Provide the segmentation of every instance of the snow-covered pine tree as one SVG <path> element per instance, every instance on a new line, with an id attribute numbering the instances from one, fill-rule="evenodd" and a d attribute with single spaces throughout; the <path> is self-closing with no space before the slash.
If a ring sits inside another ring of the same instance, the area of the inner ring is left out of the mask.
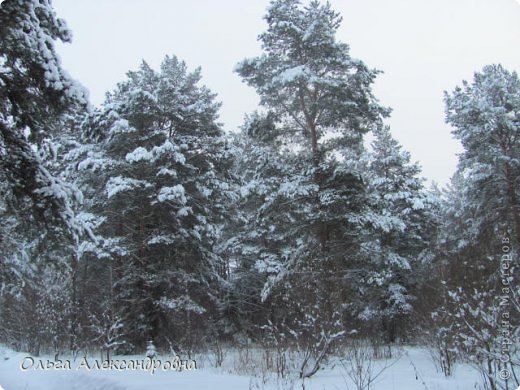
<path id="1" fill-rule="evenodd" d="M 216 118 L 220 104 L 214 101 L 215 97 L 207 88 L 199 85 L 200 68 L 189 74 L 185 64 L 174 56 L 166 56 L 158 72 L 143 62 L 139 69 L 128 73 L 128 79 L 117 86 L 116 90 L 108 94 L 106 101 L 100 110 L 90 115 L 85 125 L 91 136 L 99 139 L 108 165 L 103 174 L 105 179 L 103 215 L 106 219 L 103 225 L 103 234 L 119 240 L 120 251 L 115 257 L 113 274 L 118 313 L 125 325 L 126 339 L 136 347 L 143 348 L 149 339 L 162 346 L 170 340 L 180 343 L 196 342 L 196 334 L 208 323 L 199 319 L 210 317 L 216 302 L 222 263 L 214 250 L 223 216 L 228 187 L 226 173 L 231 163 L 231 154 Z"/>
<path id="2" fill-rule="evenodd" d="M 237 150 L 233 173 L 238 182 L 236 188 L 237 198 L 229 208 L 234 217 L 228 219 L 221 247 L 228 259 L 231 270 L 226 299 L 223 308 L 227 322 L 227 333 L 247 332 L 251 338 L 260 335 L 259 328 L 266 323 L 268 311 L 262 301 L 262 292 L 270 275 L 275 275 L 281 271 L 279 267 L 281 258 L 286 258 L 296 249 L 290 238 L 290 224 L 285 222 L 291 205 L 280 206 L 274 199 L 281 184 L 288 181 L 292 164 L 281 148 L 280 135 L 272 114 L 255 112 L 246 117 L 240 133 L 234 135 L 234 144 Z"/>
<path id="3" fill-rule="evenodd" d="M 440 287 L 438 305 L 433 312 L 433 322 L 445 331 L 438 336 L 452 343 L 452 351 L 473 363 L 480 369 L 486 382 L 486 387 L 492 389 L 503 389 L 518 381 L 518 333 L 509 325 L 519 321 L 518 290 L 511 288 L 515 272 L 520 243 L 519 229 L 520 225 L 519 203 L 520 179 L 520 80 L 515 72 L 510 72 L 499 65 L 490 65 L 474 75 L 473 83 L 464 82 L 451 93 L 445 95 L 447 122 L 454 127 L 453 135 L 462 142 L 464 153 L 460 155 L 458 169 L 446 194 L 441 235 L 436 248 L 436 270 Z M 505 384 L 499 373 L 504 367 L 514 374 L 509 383 Z M 505 352 L 500 349 L 504 342 L 511 342 L 512 347 Z"/>
<path id="4" fill-rule="evenodd" d="M 65 182 L 54 176 L 45 168 L 36 151 L 51 130 L 49 127 L 55 124 L 60 115 L 74 103 L 87 104 L 85 91 L 73 80 L 62 69 L 54 48 L 54 42 L 58 39 L 68 43 L 71 39 L 71 35 L 63 20 L 57 18 L 49 0 L 5 0 L 0 8 L 0 144 L 1 168 L 9 186 L 7 190 L 13 193 L 18 201 L 22 198 L 31 200 L 34 215 L 40 220 L 58 217 L 64 222 L 72 235 L 78 235 L 82 229 L 76 225 L 71 207 L 76 199 L 77 192 Z"/>
<path id="5" fill-rule="evenodd" d="M 472 219 L 474 239 L 489 229 L 501 228 L 505 234 L 509 234 L 517 251 L 520 247 L 520 81 L 517 72 L 510 72 L 499 65 L 490 65 L 484 67 L 481 73 L 475 73 L 472 84 L 464 81 L 462 87 L 457 87 L 451 94 L 445 93 L 446 111 L 446 121 L 454 127 L 453 134 L 462 144 L 464 151 L 459 160 L 459 170 L 465 178 L 466 197 L 477 214 Z"/>
<path id="6" fill-rule="evenodd" d="M 519 230 L 520 226 L 520 129 L 520 80 L 516 72 L 509 72 L 500 65 L 488 65 L 479 73 L 475 73 L 473 83 L 463 82 L 462 88 L 458 87 L 450 94 L 446 93 L 446 121 L 454 127 L 453 134 L 461 142 L 465 152 L 460 155 L 458 169 L 453 181 L 453 189 L 448 195 L 448 217 L 446 221 L 445 253 L 450 257 L 459 258 L 458 264 L 452 263 L 459 270 L 450 274 L 450 279 L 466 291 L 475 289 L 480 293 L 492 291 L 500 286 L 501 253 L 502 239 L 506 239 L 512 259 L 519 254 L 520 242 Z M 459 268 L 462 263 L 463 269 Z"/>
<path id="7" fill-rule="evenodd" d="M 363 218 L 366 223 L 366 238 L 363 246 L 369 266 L 368 272 L 364 273 L 360 287 L 364 303 L 359 317 L 365 320 L 377 320 L 382 327 L 386 342 L 394 342 L 397 337 L 406 337 L 407 331 L 406 326 L 413 312 L 414 289 L 422 255 L 428 245 L 430 237 L 434 236 L 436 230 L 433 217 L 430 213 L 433 201 L 423 187 L 423 180 L 420 176 L 420 168 L 417 163 L 412 163 L 410 156 L 392 136 L 389 127 L 380 127 L 374 131 L 374 139 L 367 157 L 367 167 L 364 177 L 366 182 L 368 206 Z"/>
<path id="8" fill-rule="evenodd" d="M 5 261 L 1 262 L 0 268 L 10 265 L 0 273 L 7 273 L 4 304 L 6 331 L 12 335 L 16 344 L 35 352 L 51 346 L 62 349 L 68 345 L 71 322 L 71 293 L 73 286 L 69 270 L 73 264 L 70 248 L 78 246 L 84 235 L 84 224 L 77 214 L 82 195 L 78 187 L 69 182 L 64 175 L 61 142 L 64 137 L 64 116 L 76 110 L 83 110 L 88 104 L 85 90 L 62 69 L 54 48 L 55 40 L 70 42 L 71 35 L 63 20 L 57 18 L 50 2 L 33 0 L 13 1 L 3 1 L 0 10 L 0 57 L 0 165 L 2 180 L 2 235 L 7 233 L 10 237 L 0 243 Z M 43 321 L 53 335 L 52 343 L 35 326 Z M 66 298 L 60 305 L 56 299 L 56 291 L 61 291 Z M 16 285 L 25 287 L 15 295 Z M 54 283 L 56 287 L 55 292 L 47 286 Z"/>
<path id="9" fill-rule="evenodd" d="M 15 340 L 35 352 L 53 349 L 76 351 L 90 341 L 87 332 L 92 300 L 98 304 L 107 296 L 100 270 L 105 268 L 110 251 L 115 251 L 115 243 L 100 236 L 98 230 L 102 220 L 92 213 L 92 201 L 95 197 L 93 189 L 96 177 L 82 167 L 88 159 L 93 160 L 92 145 L 82 142 L 78 121 L 85 114 L 82 106 L 75 106 L 53 123 L 48 123 L 49 132 L 38 148 L 33 148 L 45 171 L 81 195 L 82 202 L 70 204 L 69 215 L 74 217 L 74 225 L 80 228 L 83 234 L 73 234 L 61 224 L 46 224 L 43 228 L 33 216 L 30 202 L 13 199 L 14 195 L 6 191 L 1 210 L 3 223 L 0 227 L 1 234 L 6 237 L 0 244 L 7 271 L 3 280 L 6 284 L 3 291 L 11 297 L 5 297 L 5 313 L 14 312 L 13 316 L 3 316 L 5 330 L 24 337 Z M 90 269 L 96 269 L 97 287 L 92 291 L 86 291 L 85 283 L 93 278 Z M 47 330 L 54 329 L 52 340 L 33 324 L 45 324 Z M 93 262 L 98 258 L 105 261 Z M 26 320 L 38 316 L 36 320 Z"/>
<path id="10" fill-rule="evenodd" d="M 18 349 L 23 349 L 35 354 L 47 351 L 59 351 L 68 348 L 70 311 L 70 280 L 69 263 L 70 257 L 67 251 L 71 245 L 70 238 L 64 229 L 57 226 L 49 225 L 44 229 L 34 220 L 30 203 L 20 200 L 16 201 L 16 210 L 12 205 L 13 199 L 9 193 L 0 203 L 2 222 L 0 229 L 1 238 L 0 243 L 0 284 L 0 319 L 1 339 Z"/>
<path id="11" fill-rule="evenodd" d="M 276 0 L 270 3 L 265 18 L 268 24 L 267 31 L 259 36 L 264 51 L 260 57 L 243 60 L 236 68 L 237 73 L 258 92 L 262 105 L 272 113 L 277 124 L 283 152 L 286 156 L 288 174 L 283 182 L 269 194 L 261 208 L 265 210 L 276 210 L 278 217 L 273 223 L 273 229 L 283 231 L 286 244 L 294 248 L 289 253 L 278 253 L 264 268 L 270 275 L 263 291 L 263 298 L 268 299 L 275 289 L 279 302 L 286 301 L 293 311 L 280 307 L 280 313 L 293 321 L 293 328 L 305 329 L 306 336 L 317 335 L 326 327 L 330 330 L 340 327 L 343 319 L 342 304 L 350 293 L 346 276 L 359 253 L 360 221 L 359 215 L 363 202 L 363 187 L 361 179 L 354 174 L 341 156 L 358 154 L 362 150 L 362 135 L 377 127 L 386 112 L 373 97 L 370 88 L 378 71 L 370 70 L 360 61 L 350 57 L 348 45 L 339 42 L 334 38 L 342 18 L 329 7 L 314 0 L 305 6 L 295 0 L 286 1 Z"/>
<path id="12" fill-rule="evenodd" d="M 71 348 L 74 352 L 87 345 L 92 346 L 99 344 L 109 354 L 118 344 L 101 339 L 99 332 L 100 325 L 115 330 L 120 330 L 117 326 L 120 322 L 114 311 L 113 287 L 112 283 L 113 255 L 120 252 L 117 238 L 101 235 L 102 225 L 105 219 L 101 211 L 105 203 L 99 195 L 103 190 L 103 172 L 110 164 L 100 147 L 83 132 L 82 123 L 88 112 L 82 110 L 64 118 L 61 124 L 61 134 L 53 139 L 53 145 L 61 157 L 57 167 L 66 181 L 76 186 L 82 193 L 82 203 L 75 208 L 76 221 L 82 227 L 84 234 L 69 244 L 63 257 L 69 260 L 71 313 L 70 330 Z M 113 333 L 109 336 L 105 334 L 106 338 L 114 338 Z"/>

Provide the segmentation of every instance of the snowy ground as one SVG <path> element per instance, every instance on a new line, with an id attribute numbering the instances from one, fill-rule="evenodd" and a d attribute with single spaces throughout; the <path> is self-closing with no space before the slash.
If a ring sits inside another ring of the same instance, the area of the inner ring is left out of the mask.
<path id="1" fill-rule="evenodd" d="M 180 372 L 159 370 L 152 374 L 148 371 L 140 370 L 110 371 L 78 369 L 81 359 L 71 360 L 71 370 L 40 370 L 30 369 L 22 372 L 20 365 L 28 355 L 14 352 L 0 346 L 0 389 L 11 390 L 131 390 L 150 389 L 159 390 L 192 389 L 232 390 L 239 389 L 302 389 L 302 382 L 295 377 L 281 380 L 277 380 L 275 375 L 269 374 L 260 369 L 251 376 L 251 367 L 244 366 L 255 364 L 255 357 L 249 357 L 245 364 L 243 354 L 229 352 L 225 354 L 224 362 L 220 368 L 213 367 L 213 355 L 197 356 L 198 370 Z M 479 377 L 477 372 L 465 365 L 457 365 L 454 376 L 446 379 L 442 373 L 438 373 L 427 351 L 417 347 L 406 347 L 401 358 L 383 372 L 371 390 L 470 390 L 478 389 Z M 356 389 L 346 374 L 344 368 L 340 365 L 332 363 L 313 377 L 305 381 L 305 390 L 341 389 L 345 390 Z M 115 357 L 114 359 L 143 359 L 143 356 L 126 357 Z M 53 362 L 53 357 L 34 358 L 36 362 L 49 359 Z M 385 361 L 375 361 L 374 371 Z M 162 356 L 163 362 L 168 358 Z"/>

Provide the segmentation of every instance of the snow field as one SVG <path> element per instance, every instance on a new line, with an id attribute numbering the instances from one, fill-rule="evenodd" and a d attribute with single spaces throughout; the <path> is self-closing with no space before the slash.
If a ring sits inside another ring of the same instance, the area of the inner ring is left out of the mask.
<path id="1" fill-rule="evenodd" d="M 330 359 L 325 366 L 314 376 L 305 380 L 303 385 L 297 374 L 299 363 L 297 354 L 290 354 L 287 364 L 289 373 L 285 378 L 277 378 L 276 373 L 269 371 L 267 367 L 275 356 L 274 350 L 266 354 L 266 350 L 254 349 L 224 349 L 221 367 L 215 367 L 217 355 L 210 352 L 195 355 L 197 370 L 179 372 L 158 370 L 153 373 L 143 370 L 89 370 L 78 368 L 82 358 L 71 359 L 71 370 L 21 370 L 20 363 L 29 355 L 16 352 L 1 346 L 0 351 L 0 385 L 6 390 L 125 390 L 152 389 L 156 390 L 189 389 L 236 390 L 243 389 L 288 390 L 292 389 L 319 390 L 327 389 L 358 390 L 338 357 Z M 388 366 L 370 387 L 371 390 L 463 390 L 478 389 L 480 380 L 478 373 L 469 366 L 462 364 L 457 365 L 453 377 L 447 378 L 437 370 L 427 350 L 417 347 L 405 347 L 399 352 L 393 351 L 396 358 L 373 361 L 373 374 L 377 374 L 381 367 Z M 126 360 L 143 360 L 145 356 L 118 356 L 113 359 Z M 37 361 L 54 360 L 52 356 L 33 358 Z M 163 362 L 172 357 L 159 356 Z M 92 356 L 89 361 L 93 362 L 100 357 Z"/>

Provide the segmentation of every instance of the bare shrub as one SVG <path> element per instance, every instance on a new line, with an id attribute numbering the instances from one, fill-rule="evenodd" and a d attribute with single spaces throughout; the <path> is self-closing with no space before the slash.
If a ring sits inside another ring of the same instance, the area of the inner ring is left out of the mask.
<path id="1" fill-rule="evenodd" d="M 381 364 L 377 365 L 375 363 L 373 346 L 368 341 L 360 339 L 352 339 L 347 344 L 344 356 L 340 361 L 347 377 L 354 383 L 356 390 L 369 390 L 376 380 L 385 370 L 393 365 L 399 360 L 400 356 L 392 360 L 386 359 L 380 360 Z M 344 378 L 348 390 L 349 387 L 347 378 Z"/>

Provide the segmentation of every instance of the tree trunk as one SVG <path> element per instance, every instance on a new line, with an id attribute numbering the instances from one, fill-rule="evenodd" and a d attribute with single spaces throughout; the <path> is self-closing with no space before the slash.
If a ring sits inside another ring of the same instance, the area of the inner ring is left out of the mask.
<path id="1" fill-rule="evenodd" d="M 302 87 L 300 87 L 298 92 L 299 94 L 300 105 L 305 118 L 306 123 L 307 127 L 307 131 L 309 132 L 311 139 L 311 148 L 313 159 L 313 163 L 315 167 L 319 166 L 318 144 L 317 137 L 317 130 L 315 120 L 311 115 L 308 110 L 306 106 L 304 96 L 304 92 Z"/>
<path id="2" fill-rule="evenodd" d="M 71 287 L 71 303 L 72 309 L 70 335 L 70 351 L 74 353 L 76 352 L 76 348 L 78 321 L 78 302 L 77 285 L 78 267 L 79 261 L 76 252 L 73 257 L 72 264 Z"/>

